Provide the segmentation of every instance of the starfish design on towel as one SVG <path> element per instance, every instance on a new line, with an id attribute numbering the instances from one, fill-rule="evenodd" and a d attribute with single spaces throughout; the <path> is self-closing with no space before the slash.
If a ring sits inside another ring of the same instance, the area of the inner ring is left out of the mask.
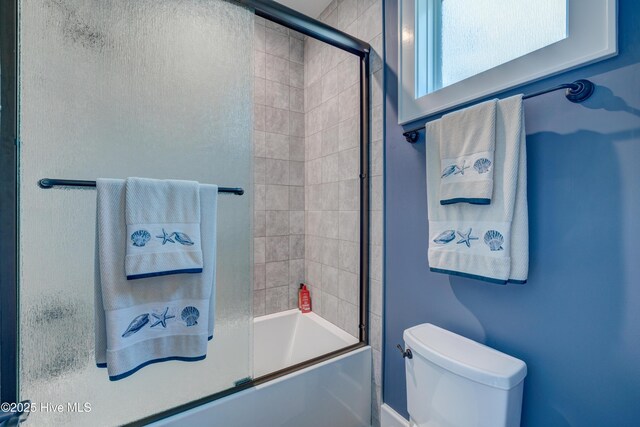
<path id="1" fill-rule="evenodd" d="M 472 229 L 471 228 L 465 233 L 463 233 L 459 231 L 457 231 L 457 233 L 460 237 L 462 239 L 458 241 L 457 244 L 463 243 L 467 245 L 467 247 L 471 247 L 471 241 L 474 240 L 478 240 L 478 237 L 475 237 L 471 236 Z"/>
<path id="2" fill-rule="evenodd" d="M 153 313 L 151 315 L 157 319 L 151 326 L 151 328 L 152 328 L 160 324 L 165 328 L 166 328 L 166 322 L 168 319 L 175 318 L 175 316 L 173 315 L 168 315 L 168 307 L 166 307 L 163 313 L 160 315 Z"/>
<path id="3" fill-rule="evenodd" d="M 464 175 L 464 171 L 469 168 L 471 167 L 469 166 L 465 166 L 466 162 L 466 160 L 464 160 L 462 164 L 462 167 L 458 167 L 458 169 L 455 173 L 454 171 L 454 175 L 459 174 Z"/>
<path id="4" fill-rule="evenodd" d="M 156 238 L 163 239 L 162 245 L 164 245 L 168 242 L 175 243 L 173 239 L 172 241 L 172 235 L 167 234 L 163 227 L 162 231 L 163 233 L 163 235 L 157 235 Z"/>

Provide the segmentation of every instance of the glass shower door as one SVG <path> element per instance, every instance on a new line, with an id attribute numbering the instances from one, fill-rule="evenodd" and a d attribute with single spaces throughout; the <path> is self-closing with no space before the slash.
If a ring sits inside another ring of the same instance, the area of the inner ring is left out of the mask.
<path id="1" fill-rule="evenodd" d="M 142 0 L 133 2 L 125 0 L 21 0 L 19 24 L 20 189 L 19 282 L 20 339 L 19 354 L 19 396 L 36 404 L 29 420 L 36 425 L 115 425 L 134 421 L 227 389 L 252 374 L 252 308 L 251 192 L 253 44 L 253 12 L 223 0 Z M 218 201 L 217 240 L 217 283 L 214 339 L 209 342 L 206 360 L 190 363 L 173 361 L 149 365 L 124 380 L 110 382 L 105 370 L 96 367 L 94 357 L 94 262 L 96 194 L 93 189 L 40 189 L 36 183 L 42 178 L 93 180 L 99 177 L 122 178 L 129 176 L 191 180 L 245 189 L 245 196 L 220 195 Z M 60 412 L 50 405 L 65 405 Z"/>

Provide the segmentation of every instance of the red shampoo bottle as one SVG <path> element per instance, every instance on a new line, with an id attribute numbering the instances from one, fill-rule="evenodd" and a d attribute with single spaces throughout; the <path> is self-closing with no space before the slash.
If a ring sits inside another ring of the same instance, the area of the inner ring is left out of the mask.
<path id="1" fill-rule="evenodd" d="M 311 312 L 311 300 L 309 291 L 305 285 L 301 283 L 298 297 L 298 306 L 302 313 L 306 313 Z"/>

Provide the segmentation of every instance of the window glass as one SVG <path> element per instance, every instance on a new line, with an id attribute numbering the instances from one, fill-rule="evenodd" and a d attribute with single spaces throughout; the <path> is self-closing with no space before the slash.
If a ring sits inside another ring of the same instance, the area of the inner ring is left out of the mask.
<path id="1" fill-rule="evenodd" d="M 415 44 L 423 52 L 417 52 L 418 64 L 418 74 L 422 76 L 422 84 L 417 84 L 418 97 L 455 83 L 559 41 L 567 37 L 567 0 L 416 0 L 418 32 L 418 40 L 424 42 Z"/>

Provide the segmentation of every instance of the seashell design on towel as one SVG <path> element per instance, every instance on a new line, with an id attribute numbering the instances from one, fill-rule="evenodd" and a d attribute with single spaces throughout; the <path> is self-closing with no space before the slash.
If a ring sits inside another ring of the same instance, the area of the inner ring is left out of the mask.
<path id="1" fill-rule="evenodd" d="M 503 250 L 502 244 L 504 243 L 504 238 L 501 233 L 495 230 L 490 230 L 485 233 L 484 237 L 484 241 L 489 247 L 491 251 L 496 251 Z"/>
<path id="2" fill-rule="evenodd" d="M 470 167 L 471 166 L 466 166 L 466 161 L 467 160 L 463 161 L 462 166 L 455 165 L 451 165 L 447 167 L 443 170 L 441 178 L 443 178 L 447 177 L 451 175 L 455 175 L 459 174 L 464 175 L 464 171 Z"/>
<path id="3" fill-rule="evenodd" d="M 455 231 L 453 230 L 446 230 L 439 234 L 433 241 L 434 242 L 438 244 L 446 244 L 454 240 L 455 236 Z"/>
<path id="4" fill-rule="evenodd" d="M 188 327 L 196 325 L 198 323 L 197 320 L 199 317 L 199 311 L 196 307 L 190 306 L 186 306 L 182 311 L 181 316 L 182 320 L 186 322 L 186 326 Z"/>
<path id="5" fill-rule="evenodd" d="M 194 245 L 194 243 L 186 233 L 178 232 L 173 232 L 170 237 L 173 237 L 179 243 L 183 245 L 189 246 Z"/>
<path id="6" fill-rule="evenodd" d="M 460 169 L 457 165 L 454 164 L 447 167 L 442 171 L 442 175 L 441 178 L 444 178 L 457 173 L 461 170 Z"/>
<path id="7" fill-rule="evenodd" d="M 149 313 L 144 313 L 134 318 L 129 325 L 125 331 L 122 335 L 123 339 L 134 334 L 143 328 L 149 321 Z"/>
<path id="8" fill-rule="evenodd" d="M 474 169 L 480 174 L 482 174 L 488 172 L 490 168 L 492 163 L 489 159 L 485 158 L 480 158 L 474 162 Z"/>
<path id="9" fill-rule="evenodd" d="M 144 247 L 146 243 L 150 240 L 151 236 L 149 232 L 146 230 L 142 229 L 136 231 L 131 235 L 131 239 L 134 246 L 139 247 Z"/>

